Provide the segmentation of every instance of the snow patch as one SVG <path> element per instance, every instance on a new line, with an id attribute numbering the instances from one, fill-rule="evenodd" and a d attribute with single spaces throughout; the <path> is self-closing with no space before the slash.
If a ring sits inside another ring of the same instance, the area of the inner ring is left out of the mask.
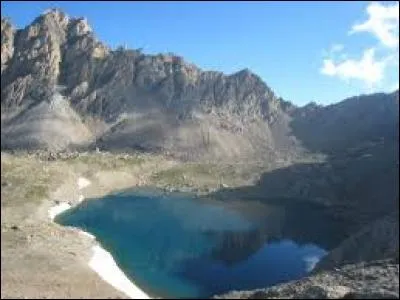
<path id="1" fill-rule="evenodd" d="M 90 185 L 92 183 L 89 180 L 83 177 L 79 177 L 77 184 L 79 189 L 81 190 L 82 189 Z"/>
<path id="2" fill-rule="evenodd" d="M 88 265 L 104 280 L 110 284 L 115 288 L 124 293 L 128 296 L 133 299 L 150 299 L 150 297 L 133 284 L 119 268 L 115 262 L 111 254 L 98 245 L 92 246 L 93 255 Z"/>
<path id="3" fill-rule="evenodd" d="M 50 208 L 48 211 L 49 218 L 53 221 L 56 216 L 61 213 L 71 208 L 71 205 L 65 202 L 63 202 L 59 204 Z"/>

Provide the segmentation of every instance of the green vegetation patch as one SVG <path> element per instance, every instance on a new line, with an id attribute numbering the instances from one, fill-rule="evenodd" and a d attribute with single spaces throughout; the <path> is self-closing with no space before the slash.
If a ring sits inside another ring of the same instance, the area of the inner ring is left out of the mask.
<path id="1" fill-rule="evenodd" d="M 1 160 L 1 172 L 2 194 L 2 206 L 15 206 L 23 203 L 40 201 L 48 196 L 50 182 L 56 179 L 55 173 L 51 170 L 46 165 L 42 165 L 37 161 L 33 159 L 10 157 L 9 158 Z"/>
<path id="2" fill-rule="evenodd" d="M 66 161 L 71 164 L 82 163 L 100 170 L 109 170 L 118 169 L 126 167 L 132 167 L 130 166 L 140 165 L 145 162 L 145 158 L 139 155 L 120 155 L 98 154 L 81 154 L 78 156 L 74 157 L 67 160 Z"/>
<path id="3" fill-rule="evenodd" d="M 240 178 L 240 172 L 230 165 L 204 164 L 184 164 L 172 167 L 166 170 L 162 170 L 152 175 L 152 182 L 157 185 L 179 187 L 184 186 L 203 187 L 205 186 L 215 188 L 213 187 L 218 187 L 222 184 L 231 185 L 235 185 L 235 182 Z"/>

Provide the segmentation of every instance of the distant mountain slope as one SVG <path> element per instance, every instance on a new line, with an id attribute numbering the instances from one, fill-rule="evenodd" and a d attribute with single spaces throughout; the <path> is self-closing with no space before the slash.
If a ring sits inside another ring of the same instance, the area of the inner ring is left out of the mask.
<path id="1" fill-rule="evenodd" d="M 302 140 L 307 148 L 313 151 L 320 151 L 326 153 L 333 153 L 372 142 L 383 141 L 392 141 L 398 139 L 399 97 L 399 91 L 388 94 L 380 93 L 353 97 L 342 101 L 336 104 L 323 107 L 309 105 L 295 111 L 296 116 L 292 124 L 293 132 L 298 138 Z"/>

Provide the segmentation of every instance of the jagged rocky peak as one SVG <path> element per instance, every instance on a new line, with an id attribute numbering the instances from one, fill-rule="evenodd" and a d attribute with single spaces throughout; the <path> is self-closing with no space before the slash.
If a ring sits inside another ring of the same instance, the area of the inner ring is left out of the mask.
<path id="1" fill-rule="evenodd" d="M 71 17 L 66 14 L 62 11 L 56 8 L 47 10 L 32 23 L 28 28 L 31 35 L 38 35 L 38 30 L 42 29 L 44 34 L 49 33 L 55 33 L 59 35 L 61 42 L 65 42 L 69 39 L 78 37 L 86 35 L 93 33 L 93 31 L 89 24 L 87 19 L 82 17 L 76 18 Z"/>
<path id="2" fill-rule="evenodd" d="M 178 108 L 185 102 L 187 107 L 198 107 L 201 102 L 219 106 L 225 103 L 229 103 L 240 106 L 247 105 L 245 109 L 236 109 L 240 111 L 249 111 L 249 106 L 259 106 L 263 103 L 264 108 L 259 107 L 252 110 L 260 112 L 268 106 L 268 101 L 276 102 L 273 93 L 260 78 L 248 69 L 243 70 L 228 76 L 218 72 L 205 72 L 193 64 L 187 62 L 180 56 L 173 54 L 146 55 L 138 51 L 125 49 L 121 47 L 113 51 L 103 44 L 96 40 L 92 30 L 85 18 L 71 18 L 57 8 L 46 11 L 31 24 L 21 31 L 15 44 L 14 62 L 7 73 L 7 81 L 14 82 L 16 78 L 24 78 L 29 75 L 34 76 L 34 82 L 42 81 L 41 85 L 65 85 L 70 92 L 75 91 L 73 95 L 73 103 L 83 103 L 78 108 L 85 114 L 87 107 L 92 107 L 92 103 L 101 97 L 107 102 L 117 94 L 123 95 L 123 102 L 142 101 L 134 97 L 136 89 L 144 97 L 151 97 L 155 99 L 160 99 L 159 103 Z M 90 96 L 90 99 L 77 99 L 83 96 Z M 18 94 L 18 101 L 10 101 L 14 103 L 22 101 Z M 4 98 L 16 95 L 12 93 Z M 7 56 L 6 50 L 3 56 Z"/>
<path id="3" fill-rule="evenodd" d="M 15 29 L 11 23 L 9 19 L 1 17 L 1 73 L 3 73 L 3 70 L 6 68 L 9 61 L 12 58 L 14 50 L 14 41 Z"/>
<path id="4" fill-rule="evenodd" d="M 24 31 L 26 35 L 24 38 L 30 39 L 39 36 L 46 37 L 51 36 L 60 43 L 65 42 L 67 28 L 71 19 L 63 12 L 57 9 L 49 9 L 42 14 L 33 21 L 30 25 L 26 27 Z"/>
<path id="5" fill-rule="evenodd" d="M 249 82 L 254 83 L 258 85 L 264 85 L 262 86 L 267 87 L 266 85 L 259 76 L 252 72 L 250 69 L 246 68 L 245 68 L 234 73 L 229 76 L 230 77 L 240 81 L 241 82 L 246 83 L 244 82 Z"/>
<path id="6" fill-rule="evenodd" d="M 92 28 L 90 27 L 86 18 L 80 18 L 76 19 L 72 19 L 71 23 L 70 21 L 69 34 L 72 36 L 82 36 L 84 35 L 92 32 Z"/>
<path id="7" fill-rule="evenodd" d="M 70 19 L 63 13 L 56 10 L 52 10 L 35 19 L 34 22 L 23 29 L 18 31 L 14 44 L 15 49 L 13 63 L 8 71 L 7 77 L 12 80 L 17 77 L 34 76 L 36 80 L 45 80 L 54 85 L 60 72 L 59 66 L 62 54 L 60 47 L 66 40 L 66 30 Z"/>
<path id="8" fill-rule="evenodd" d="M 32 25 L 37 24 L 45 30 L 52 30 L 52 27 L 56 26 L 64 31 L 62 34 L 67 38 L 72 38 L 86 35 L 93 32 L 93 31 L 89 24 L 87 19 L 82 17 L 74 18 L 69 16 L 62 11 L 56 8 L 43 11 L 45 12 L 35 20 Z"/>
<path id="9" fill-rule="evenodd" d="M 250 132 L 245 136 L 235 136 L 239 144 L 248 146 L 251 153 L 261 148 L 259 141 L 261 137 L 273 142 L 269 127 L 283 112 L 279 100 L 261 78 L 247 69 L 228 75 L 214 71 L 206 71 L 187 61 L 181 56 L 171 53 L 152 55 L 145 54 L 139 49 L 133 50 L 122 47 L 112 50 L 96 39 L 95 34 L 85 18 L 71 18 L 58 9 L 52 9 L 45 12 L 24 29 L 12 31 L 10 26 L 2 25 L 2 31 L 8 30 L 2 41 L 2 83 L 1 98 L 2 108 L 11 111 L 50 99 L 59 86 L 63 86 L 62 92 L 72 109 L 84 120 L 95 118 L 114 128 L 108 133 L 109 140 L 118 147 L 122 140 L 133 140 L 127 147 L 143 147 L 150 143 L 153 148 L 168 149 L 175 152 L 186 151 L 199 152 L 196 145 L 204 143 L 201 136 L 200 123 L 207 122 L 203 126 L 214 132 L 215 138 L 210 152 L 221 153 L 224 157 L 227 150 L 236 153 L 243 151 L 226 145 L 235 143 L 230 135 L 234 132 L 247 126 L 256 131 L 253 138 Z M 115 124 L 124 115 L 151 114 L 155 117 L 143 117 L 144 130 L 138 131 L 138 120 L 131 124 Z M 26 134 L 31 137 L 37 133 L 30 131 Z M 177 119 L 181 125 L 186 127 L 176 127 Z M 4 137 L 11 139 L 15 136 L 10 134 Z M 187 135 L 192 138 L 182 138 Z"/>
<path id="10" fill-rule="evenodd" d="M 246 68 L 245 68 L 241 70 L 240 70 L 232 75 L 233 76 L 237 76 L 241 78 L 258 77 L 257 75 L 253 73 L 250 69 Z"/>
<path id="11" fill-rule="evenodd" d="M 51 8 L 44 10 L 42 14 L 40 15 L 43 17 L 54 17 L 57 19 L 62 20 L 60 21 L 67 20 L 68 22 L 69 16 L 66 15 L 61 9 L 54 7 L 55 8 Z"/>
<path id="12" fill-rule="evenodd" d="M 264 90 L 268 93 L 268 97 L 270 97 L 270 100 L 276 100 L 278 99 L 275 95 L 270 87 L 262 80 L 260 76 L 256 74 L 249 69 L 245 68 L 237 72 L 230 76 L 232 76 L 238 78 L 240 82 L 251 84 L 255 85 L 255 87 Z"/>

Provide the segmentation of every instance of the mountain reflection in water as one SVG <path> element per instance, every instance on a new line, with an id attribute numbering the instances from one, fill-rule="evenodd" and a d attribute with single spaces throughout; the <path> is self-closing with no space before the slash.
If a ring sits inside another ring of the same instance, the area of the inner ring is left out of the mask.
<path id="1" fill-rule="evenodd" d="M 236 289 L 255 289 L 303 277 L 323 255 L 340 241 L 340 226 L 317 208 L 300 205 L 286 205 L 258 203 L 253 201 L 224 202 L 213 199 L 202 199 L 183 194 L 168 194 L 155 190 L 142 189 L 129 190 L 109 195 L 101 199 L 84 201 L 77 207 L 59 216 L 56 221 L 64 225 L 75 226 L 94 234 L 103 247 L 113 254 L 115 260 L 128 277 L 132 278 L 139 287 L 151 295 L 166 297 L 206 297 Z"/>

